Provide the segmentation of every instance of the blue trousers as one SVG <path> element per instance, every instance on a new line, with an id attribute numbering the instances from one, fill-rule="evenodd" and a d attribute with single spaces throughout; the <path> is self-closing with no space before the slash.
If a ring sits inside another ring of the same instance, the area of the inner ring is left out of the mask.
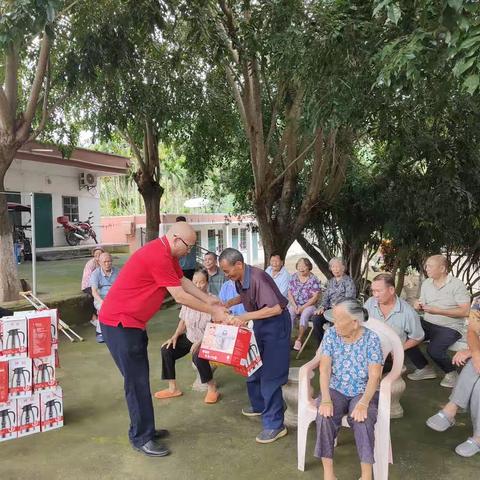
<path id="1" fill-rule="evenodd" d="M 149 380 L 149 364 L 147 351 L 148 339 L 146 331 L 136 328 L 125 328 L 121 325 L 114 327 L 100 324 L 104 340 L 114 360 L 124 379 L 124 390 L 130 418 L 129 440 L 136 447 L 141 447 L 154 437 L 155 428 L 154 413 Z"/>
<path id="2" fill-rule="evenodd" d="M 252 408 L 256 412 L 262 412 L 262 423 L 264 429 L 281 429 L 284 425 L 284 405 L 281 386 L 287 383 L 290 358 L 290 347 L 291 321 L 289 313 L 286 309 L 282 314 L 269 319 L 254 321 L 254 331 L 263 365 L 260 369 L 247 379 L 247 389 Z"/>

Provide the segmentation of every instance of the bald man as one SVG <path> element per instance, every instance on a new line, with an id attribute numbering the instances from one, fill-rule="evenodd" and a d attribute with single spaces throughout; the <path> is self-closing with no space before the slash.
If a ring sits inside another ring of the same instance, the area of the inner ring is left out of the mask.
<path id="1" fill-rule="evenodd" d="M 129 439 L 134 448 L 149 456 L 161 457 L 170 454 L 169 450 L 157 441 L 169 433 L 164 430 L 155 430 L 154 414 L 149 381 L 149 365 L 147 351 L 148 338 L 145 329 L 149 320 L 161 307 L 166 293 L 170 293 L 177 303 L 187 306 L 195 310 L 211 314 L 214 320 L 218 322 L 225 320 L 228 313 L 225 308 L 220 306 L 218 299 L 210 296 L 194 286 L 190 280 L 183 276 L 178 259 L 186 255 L 195 246 L 196 234 L 192 227 L 183 221 L 173 225 L 165 236 L 150 242 L 133 254 L 122 269 L 118 277 L 103 302 L 99 315 L 103 338 L 116 364 L 124 378 L 125 395 L 130 416 Z"/>
<path id="2" fill-rule="evenodd" d="M 463 282 L 448 273 L 448 260 L 442 255 L 434 255 L 427 259 L 425 266 L 428 278 L 422 283 L 420 298 L 415 304 L 415 308 L 423 314 L 422 327 L 425 332 L 425 339 L 430 341 L 427 347 L 427 352 L 435 364 L 445 373 L 440 385 L 449 388 L 453 388 L 459 376 L 448 354 L 449 347 L 461 338 L 470 309 L 470 296 Z M 417 346 L 406 351 L 407 355 L 416 367 L 415 371 L 407 376 L 411 380 L 420 380 L 436 378 L 436 373 L 426 358 Z"/>

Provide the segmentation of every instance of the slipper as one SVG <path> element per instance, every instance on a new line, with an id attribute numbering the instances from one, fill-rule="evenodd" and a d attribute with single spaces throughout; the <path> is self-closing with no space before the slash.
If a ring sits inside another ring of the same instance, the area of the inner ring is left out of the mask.
<path id="1" fill-rule="evenodd" d="M 449 418 L 443 411 L 439 411 L 438 413 L 427 419 L 426 423 L 428 427 L 436 431 L 441 432 L 445 431 L 449 428 L 455 425 L 455 420 Z"/>
<path id="2" fill-rule="evenodd" d="M 480 452 L 480 444 L 473 438 L 469 438 L 464 442 L 456 447 L 455 452 L 459 455 L 463 457 L 470 457 Z"/>
<path id="3" fill-rule="evenodd" d="M 164 389 L 164 390 L 159 391 L 154 394 L 154 397 L 158 399 L 167 399 L 182 396 L 183 394 L 181 391 L 177 390 L 173 392 L 168 389 Z"/>
<path id="4" fill-rule="evenodd" d="M 214 391 L 214 392 L 209 391 L 206 395 L 204 401 L 205 403 L 209 404 L 213 404 L 217 402 L 219 398 L 220 395 L 218 391 Z"/>

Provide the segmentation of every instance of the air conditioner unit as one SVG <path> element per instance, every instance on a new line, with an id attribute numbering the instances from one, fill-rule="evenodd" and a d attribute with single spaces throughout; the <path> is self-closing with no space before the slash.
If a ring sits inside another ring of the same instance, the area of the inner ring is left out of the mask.
<path id="1" fill-rule="evenodd" d="M 88 189 L 93 188 L 97 186 L 97 180 L 96 176 L 92 173 L 88 172 L 81 172 L 80 175 L 79 180 L 80 188 L 86 188 Z"/>

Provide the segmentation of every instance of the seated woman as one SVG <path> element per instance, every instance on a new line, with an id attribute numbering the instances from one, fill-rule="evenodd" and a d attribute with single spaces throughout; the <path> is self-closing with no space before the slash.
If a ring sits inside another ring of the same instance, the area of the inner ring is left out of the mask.
<path id="1" fill-rule="evenodd" d="M 97 319 L 96 310 L 94 307 L 94 301 L 90 284 L 91 275 L 96 269 L 100 267 L 99 259 L 101 254 L 104 253 L 104 248 L 97 246 L 92 249 L 92 258 L 88 260 L 84 267 L 81 284 L 81 290 L 91 298 L 92 315 L 91 322 L 97 327 Z"/>
<path id="2" fill-rule="evenodd" d="M 459 408 L 470 409 L 470 413 L 473 426 L 473 436 L 457 446 L 455 452 L 459 455 L 465 457 L 471 457 L 480 451 L 480 337 L 480 311 L 476 310 L 471 310 L 467 337 L 468 349 L 456 353 L 453 359 L 453 363 L 458 366 L 465 365 L 462 371 L 445 407 L 436 414 L 428 419 L 426 423 L 431 429 L 441 432 L 445 431 L 455 424 L 455 417 Z"/>
<path id="3" fill-rule="evenodd" d="M 316 311 L 312 319 L 313 325 L 313 332 L 319 346 L 323 338 L 324 330 L 324 325 L 327 321 L 323 315 L 325 311 L 330 309 L 338 302 L 346 298 L 356 298 L 356 289 L 354 281 L 350 276 L 345 274 L 346 266 L 343 260 L 338 257 L 334 257 L 329 262 L 329 268 L 333 276 L 328 280 L 326 288 L 323 294 L 320 306 Z"/>
<path id="4" fill-rule="evenodd" d="M 326 331 L 321 347 L 320 376 L 320 396 L 318 400 L 317 431 L 317 441 L 314 455 L 322 459 L 325 480 L 335 480 L 333 463 L 334 443 L 341 425 L 343 416 L 347 415 L 348 422 L 353 431 L 356 445 L 361 464 L 362 480 L 371 480 L 373 475 L 374 451 L 374 432 L 378 409 L 378 395 L 377 388 L 382 374 L 383 355 L 380 340 L 377 334 L 361 325 L 368 318 L 368 314 L 356 299 L 348 298 L 339 302 L 333 309 L 334 327 Z"/>
<path id="5" fill-rule="evenodd" d="M 215 382 L 213 380 L 213 373 L 209 361 L 199 358 L 198 354 L 206 326 L 211 322 L 211 315 L 197 311 L 182 305 L 179 316 L 180 320 L 176 330 L 172 337 L 163 344 L 161 349 L 162 361 L 162 380 L 168 380 L 169 385 L 167 389 L 161 390 L 155 393 L 154 396 L 159 399 L 166 399 L 181 396 L 182 392 L 177 387 L 175 368 L 175 362 L 189 353 L 192 353 L 192 360 L 198 370 L 202 383 L 206 383 L 208 388 L 204 401 L 209 404 L 216 403 L 219 397 Z M 202 269 L 195 272 L 192 280 L 195 286 L 205 292 L 208 292 L 208 272 Z"/>
<path id="6" fill-rule="evenodd" d="M 301 349 L 303 336 L 308 326 L 308 321 L 315 311 L 315 305 L 319 298 L 321 287 L 320 282 L 316 276 L 310 272 L 314 267 L 308 258 L 300 258 L 296 264 L 297 273 L 293 274 L 289 282 L 288 295 L 289 304 L 288 308 L 292 321 L 292 328 L 296 318 L 300 316 L 299 329 L 298 334 L 293 348 L 298 351 Z"/>

